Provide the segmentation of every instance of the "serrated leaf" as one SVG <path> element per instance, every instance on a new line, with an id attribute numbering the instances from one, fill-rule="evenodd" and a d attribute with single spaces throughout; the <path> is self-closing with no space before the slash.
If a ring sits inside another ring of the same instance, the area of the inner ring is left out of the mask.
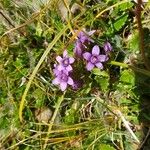
<path id="1" fill-rule="evenodd" d="M 128 46 L 130 50 L 134 52 L 139 50 L 139 36 L 138 31 L 134 31 L 130 36 L 129 34 L 128 41 Z"/>
<path id="2" fill-rule="evenodd" d="M 108 77 L 104 77 L 96 76 L 95 79 L 100 86 L 101 90 L 106 91 L 108 89 L 109 83 L 109 78 Z"/>
<path id="3" fill-rule="evenodd" d="M 115 30 L 119 31 L 124 25 L 125 24 L 128 17 L 128 15 L 126 14 L 124 14 L 118 18 L 114 23 L 113 25 L 114 25 Z"/>
<path id="4" fill-rule="evenodd" d="M 134 73 L 132 71 L 128 70 L 123 70 L 125 71 L 122 71 L 120 79 L 120 81 L 133 85 L 135 84 L 135 80 Z"/>

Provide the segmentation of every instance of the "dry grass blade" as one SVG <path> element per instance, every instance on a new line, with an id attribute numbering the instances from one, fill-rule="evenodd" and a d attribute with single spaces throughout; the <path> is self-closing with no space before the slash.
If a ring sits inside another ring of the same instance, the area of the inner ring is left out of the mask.
<path id="1" fill-rule="evenodd" d="M 22 112 L 23 110 L 26 97 L 31 85 L 33 80 L 35 76 L 38 71 L 39 68 L 46 57 L 52 48 L 55 44 L 60 38 L 68 28 L 68 26 L 65 26 L 57 35 L 54 39 L 49 45 L 48 47 L 43 54 L 38 63 L 34 69 L 32 73 L 26 86 L 26 88 L 22 96 L 21 103 L 20 101 L 19 113 L 19 117 L 21 122 L 23 121 L 22 114 Z"/>

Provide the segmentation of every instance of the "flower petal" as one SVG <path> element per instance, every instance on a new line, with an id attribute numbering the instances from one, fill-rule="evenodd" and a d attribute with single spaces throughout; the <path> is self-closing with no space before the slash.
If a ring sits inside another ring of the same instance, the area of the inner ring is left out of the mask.
<path id="1" fill-rule="evenodd" d="M 88 34 L 90 36 L 96 32 L 96 30 L 91 30 L 93 31 L 89 31 Z"/>
<path id="2" fill-rule="evenodd" d="M 73 85 L 74 83 L 71 77 L 68 77 L 68 82 L 66 82 L 70 85 Z"/>
<path id="3" fill-rule="evenodd" d="M 106 55 L 100 55 L 99 54 L 98 59 L 100 62 L 104 62 L 108 60 Z"/>
<path id="4" fill-rule="evenodd" d="M 67 83 L 66 82 L 62 82 L 61 81 L 60 86 L 61 91 L 65 91 L 67 87 Z"/>
<path id="5" fill-rule="evenodd" d="M 110 43 L 109 42 L 105 42 L 104 47 L 103 45 L 104 50 L 106 53 L 112 51 L 112 47 Z"/>
<path id="6" fill-rule="evenodd" d="M 63 59 L 59 56 L 57 56 L 56 59 L 60 64 L 62 60 Z"/>
<path id="7" fill-rule="evenodd" d="M 80 48 L 82 48 L 83 47 L 81 42 L 78 38 L 75 44 L 75 47 Z"/>
<path id="8" fill-rule="evenodd" d="M 57 64 L 54 64 L 54 67 L 57 68 Z"/>
<path id="9" fill-rule="evenodd" d="M 85 49 L 81 42 L 78 40 L 77 41 L 75 44 L 74 52 L 77 56 L 81 57 L 82 55 L 82 53 L 84 50 Z"/>
<path id="10" fill-rule="evenodd" d="M 67 71 L 72 71 L 73 70 L 71 66 L 72 65 L 68 65 L 66 68 Z"/>
<path id="11" fill-rule="evenodd" d="M 64 69 L 64 66 L 60 65 L 57 66 L 58 71 L 60 71 Z"/>
<path id="12" fill-rule="evenodd" d="M 61 71 L 66 74 L 68 76 L 69 73 L 67 69 L 66 68 L 63 70 Z"/>
<path id="13" fill-rule="evenodd" d="M 83 31 L 80 31 L 78 34 L 78 38 L 81 38 L 85 35 Z"/>
<path id="14" fill-rule="evenodd" d="M 75 47 L 74 50 L 75 55 L 77 55 L 79 57 L 83 56 L 82 55 L 82 50 L 79 48 Z"/>
<path id="15" fill-rule="evenodd" d="M 69 63 L 71 64 L 76 60 L 72 57 L 69 58 Z"/>
<path id="16" fill-rule="evenodd" d="M 99 63 L 94 64 L 97 65 L 95 66 L 101 69 L 103 69 L 103 64 L 99 62 Z"/>
<path id="17" fill-rule="evenodd" d="M 67 50 L 64 50 L 63 55 L 63 57 L 66 57 L 68 54 Z"/>
<path id="18" fill-rule="evenodd" d="M 92 49 L 92 54 L 95 55 L 99 55 L 100 51 L 100 50 L 99 46 L 95 45 Z"/>
<path id="19" fill-rule="evenodd" d="M 84 59 L 89 60 L 91 56 L 92 55 L 88 52 L 87 52 L 83 54 Z"/>
<path id="20" fill-rule="evenodd" d="M 56 77 L 53 81 L 52 79 L 52 84 L 56 85 L 60 84 L 60 82 L 59 78 Z"/>
<path id="21" fill-rule="evenodd" d="M 59 70 L 55 68 L 56 69 L 53 69 L 54 76 L 55 74 L 56 76 L 61 72 Z"/>
<path id="22" fill-rule="evenodd" d="M 87 70 L 90 71 L 94 68 L 94 66 L 91 62 L 87 62 L 89 63 L 86 65 Z"/>

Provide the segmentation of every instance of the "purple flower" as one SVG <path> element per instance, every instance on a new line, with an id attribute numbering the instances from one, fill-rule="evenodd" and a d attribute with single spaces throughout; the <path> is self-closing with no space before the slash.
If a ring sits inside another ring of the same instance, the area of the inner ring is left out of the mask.
<path id="1" fill-rule="evenodd" d="M 90 36 L 96 31 L 94 30 L 93 30 L 89 32 L 82 32 L 84 31 L 79 32 L 78 36 L 77 36 L 79 41 L 83 44 L 89 44 L 89 43 L 94 41 L 88 36 Z"/>
<path id="2" fill-rule="evenodd" d="M 72 71 L 72 66 L 69 64 L 71 64 L 75 61 L 73 57 L 69 57 L 67 52 L 66 49 L 63 53 L 63 58 L 59 56 L 56 57 L 56 59 L 59 63 L 59 65 L 57 67 L 58 70 L 60 71 L 64 69 L 66 69 L 68 71 Z"/>
<path id="3" fill-rule="evenodd" d="M 77 90 L 82 87 L 82 81 L 80 80 L 81 81 L 77 80 L 79 81 L 75 80 L 73 86 L 72 84 L 72 89 L 75 90 Z"/>
<path id="4" fill-rule="evenodd" d="M 78 36 L 78 38 L 75 44 L 74 52 L 76 56 L 81 57 L 82 57 L 82 55 L 84 51 L 87 47 L 88 44 L 89 46 L 90 42 L 95 42 L 88 36 L 90 36 L 96 31 L 94 30 L 93 30 L 89 32 L 82 32 L 84 31 L 79 32 L 77 38 Z"/>
<path id="5" fill-rule="evenodd" d="M 58 70 L 58 66 L 60 66 L 58 64 L 54 64 L 54 67 L 53 72 L 55 76 L 57 76 L 61 70 Z"/>
<path id="6" fill-rule="evenodd" d="M 52 82 L 54 85 L 59 85 L 61 90 L 64 91 L 66 90 L 68 84 L 71 85 L 75 84 L 74 83 L 73 80 L 69 75 L 68 71 L 66 70 L 62 70 L 60 71 L 56 69 L 55 72 L 57 76 L 56 77 Z"/>
<path id="7" fill-rule="evenodd" d="M 106 55 L 100 55 L 100 50 L 99 46 L 95 45 L 92 49 L 92 54 L 88 52 L 84 53 L 83 55 L 84 59 L 88 60 L 87 61 L 87 63 L 86 67 L 88 71 L 90 71 L 96 66 L 98 68 L 103 69 L 103 64 L 100 62 L 104 62 L 108 60 L 106 59 L 108 59 Z"/>
<path id="8" fill-rule="evenodd" d="M 85 46 L 79 41 L 81 40 L 77 40 L 75 44 L 74 52 L 76 56 L 81 57 L 83 52 L 85 48 Z"/>
<path id="9" fill-rule="evenodd" d="M 103 45 L 104 50 L 106 53 L 112 51 L 112 47 L 110 43 L 109 42 L 105 42 L 104 47 Z"/>

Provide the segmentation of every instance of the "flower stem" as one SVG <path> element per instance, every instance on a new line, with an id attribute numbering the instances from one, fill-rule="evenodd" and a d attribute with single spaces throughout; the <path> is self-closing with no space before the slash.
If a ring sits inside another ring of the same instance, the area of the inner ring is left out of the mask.
<path id="1" fill-rule="evenodd" d="M 111 61 L 109 64 L 122 67 L 123 68 L 129 68 L 133 70 L 135 72 L 145 75 L 150 77 L 150 71 L 136 67 L 132 65 L 130 65 L 123 63 L 115 61 Z"/>

